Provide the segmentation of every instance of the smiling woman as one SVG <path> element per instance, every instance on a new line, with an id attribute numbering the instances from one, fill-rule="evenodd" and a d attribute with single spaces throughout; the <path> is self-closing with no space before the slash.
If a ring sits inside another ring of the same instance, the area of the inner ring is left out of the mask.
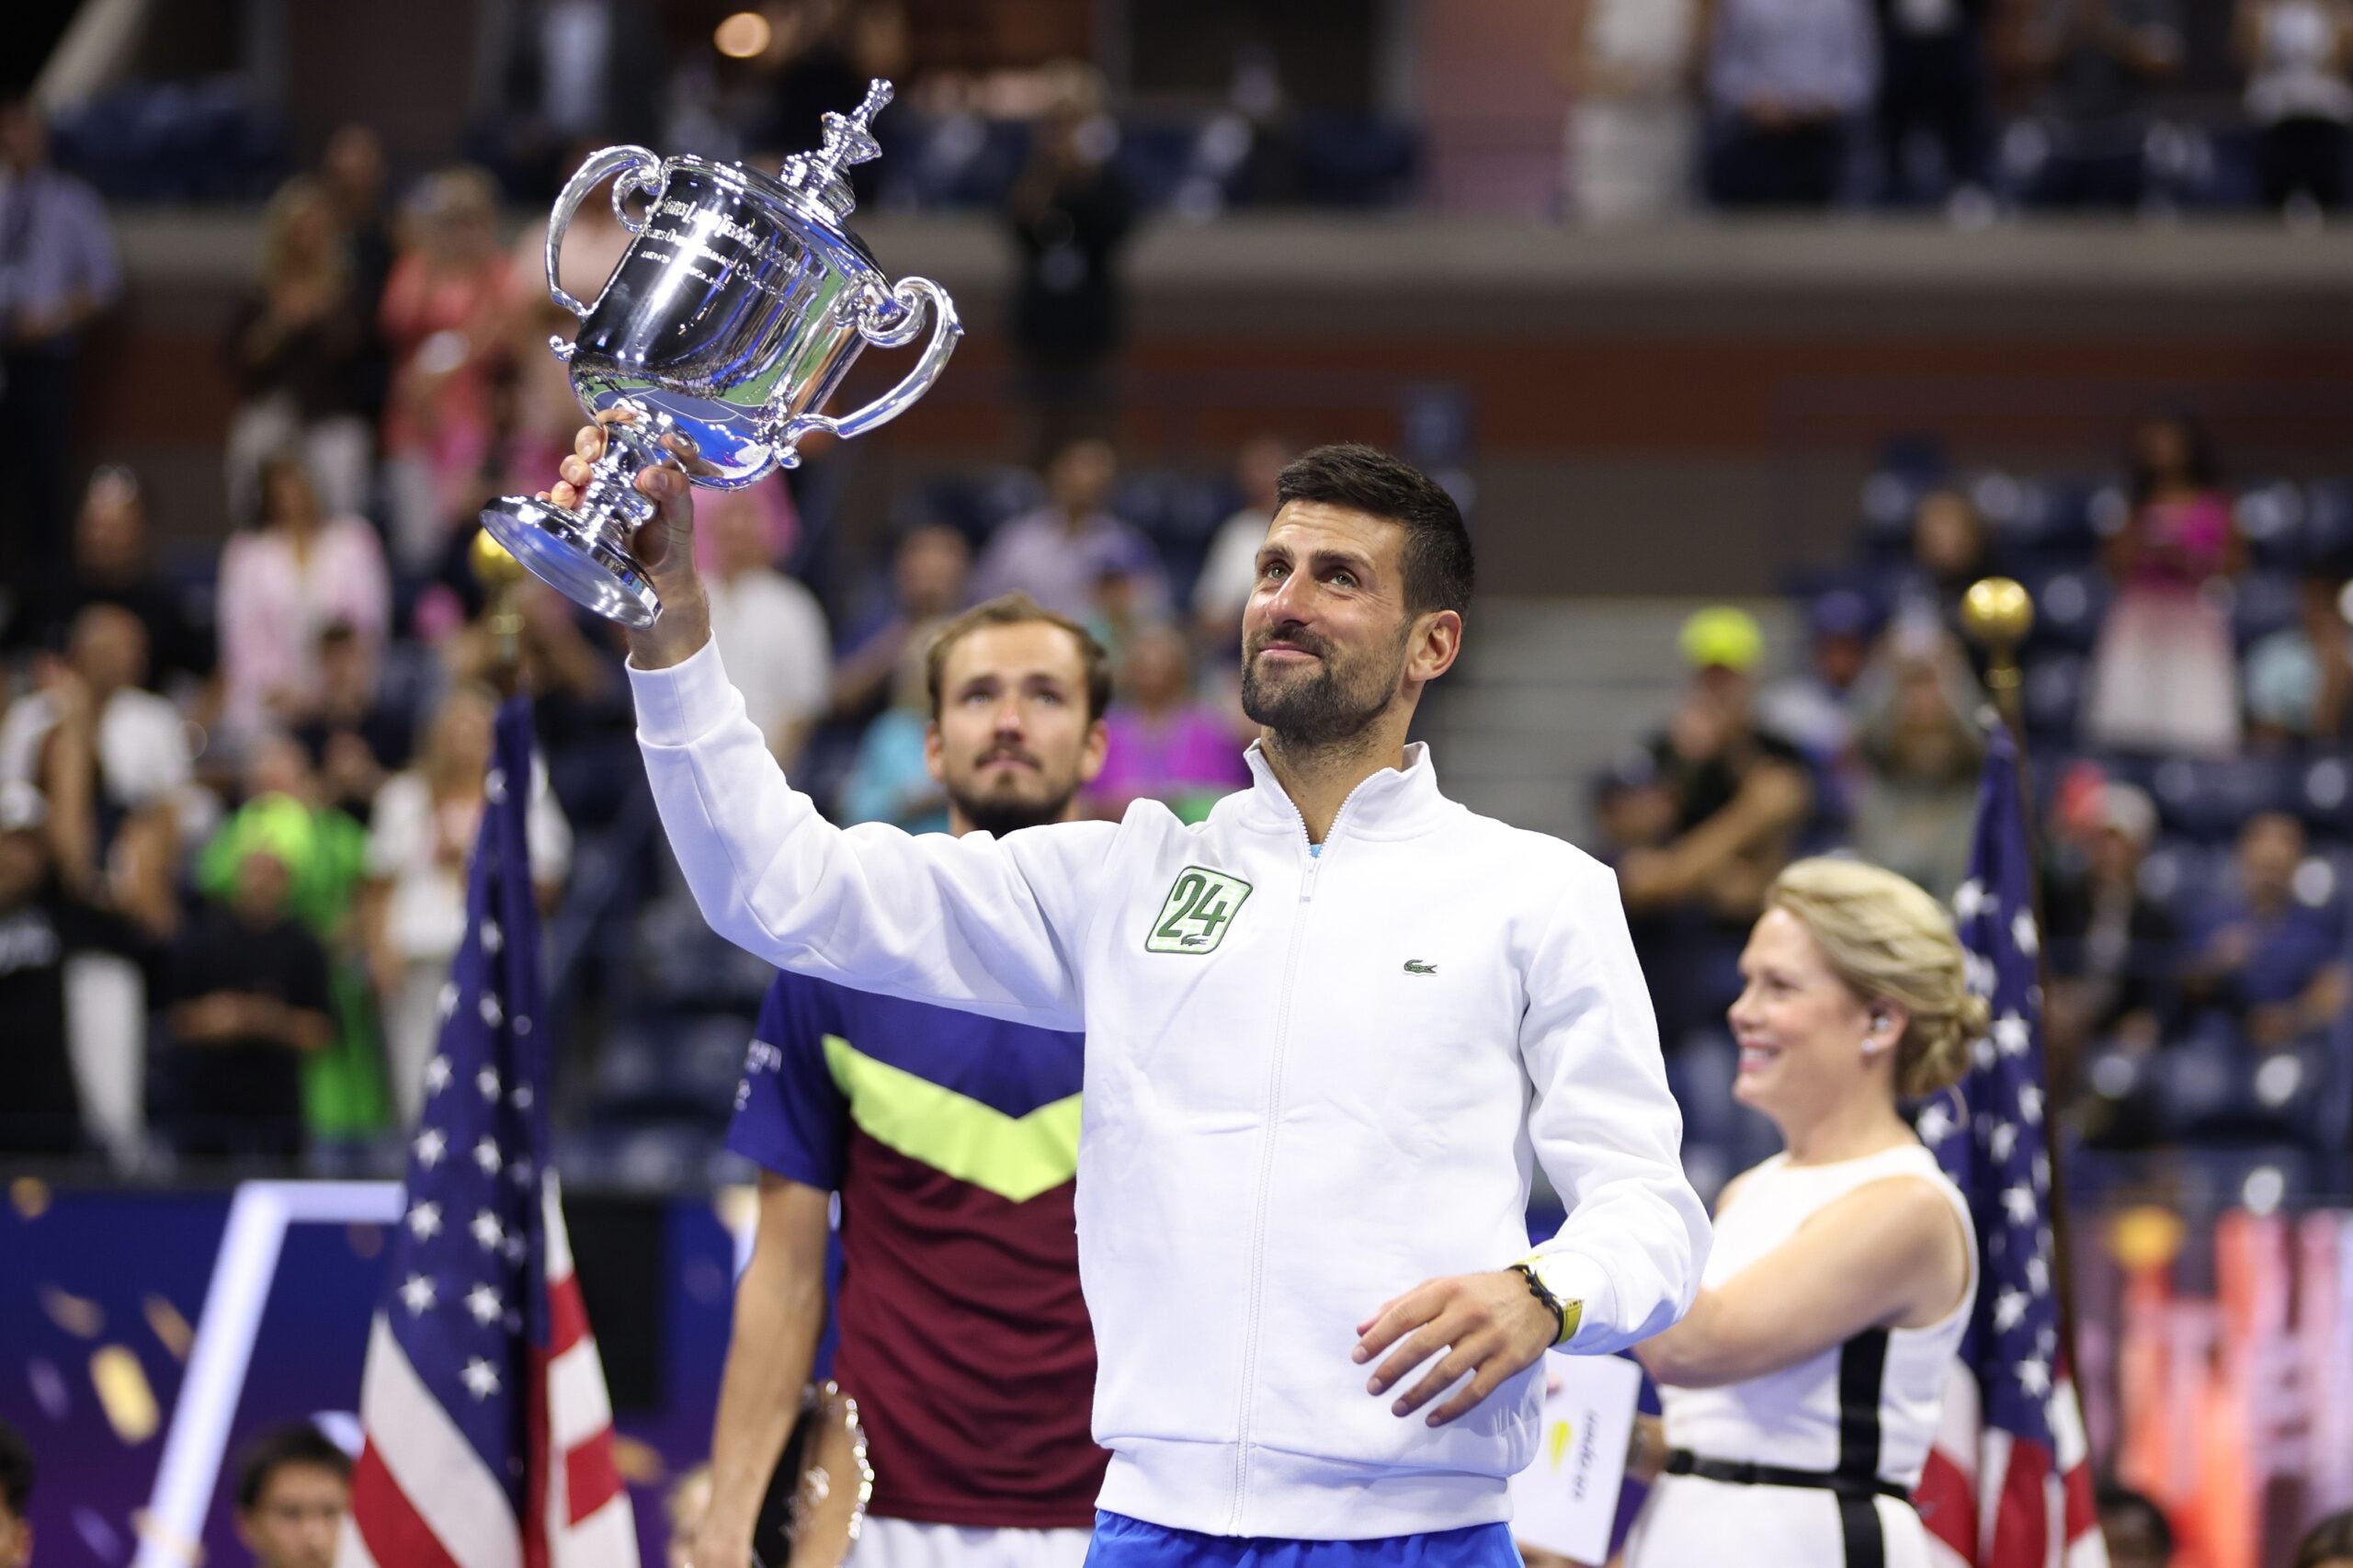
<path id="1" fill-rule="evenodd" d="M 1726 1187 L 1699 1298 L 1682 1324 L 1636 1348 L 1663 1390 L 1663 1478 L 1629 1545 L 1630 1568 L 1739 1560 L 1775 1567 L 1843 1561 L 1853 1568 L 1926 1565 L 1925 1529 L 1910 1504 L 1935 1432 L 1947 1370 L 1975 1296 L 1976 1259 L 1967 1204 L 1897 1111 L 1898 1096 L 1931 1093 L 1956 1080 L 1987 1022 L 1984 1004 L 1967 990 L 1961 948 L 1943 907 L 1913 882 L 1862 862 L 1814 858 L 1790 865 L 1775 882 L 1740 962 L 1745 985 L 1729 1016 L 1741 1054 L 1733 1095 L 1776 1122 L 1787 1149 Z"/>

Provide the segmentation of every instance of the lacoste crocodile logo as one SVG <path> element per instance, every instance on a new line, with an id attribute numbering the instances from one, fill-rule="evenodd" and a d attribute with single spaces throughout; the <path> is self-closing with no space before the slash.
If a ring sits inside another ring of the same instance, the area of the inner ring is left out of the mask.
<path id="1" fill-rule="evenodd" d="M 1404 964 L 1404 972 L 1415 975 L 1435 975 L 1438 971 L 1436 965 L 1416 960 L 1406 960 Z"/>

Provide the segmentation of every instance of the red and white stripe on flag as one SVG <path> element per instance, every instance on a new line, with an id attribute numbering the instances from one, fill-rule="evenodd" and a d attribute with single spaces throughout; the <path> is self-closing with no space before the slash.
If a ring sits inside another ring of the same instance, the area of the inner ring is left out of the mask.
<path id="1" fill-rule="evenodd" d="M 1928 1533 L 1930 1559 L 1940 1568 L 2108 1568 L 2108 1556 L 2098 1527 L 2086 1439 L 2072 1380 L 2063 1374 L 2048 1394 L 2047 1408 L 2057 1452 L 1983 1424 L 1979 1387 L 1968 1366 L 1956 1360 L 1949 1371 L 1938 1429 L 1915 1501 Z"/>
<path id="2" fill-rule="evenodd" d="M 576 1281 L 556 1185 L 551 1174 L 542 1193 L 551 1329 L 548 1347 L 529 1346 L 531 1427 L 526 1496 L 536 1501 L 519 1519 L 505 1491 L 419 1378 L 381 1313 L 372 1327 L 359 1410 L 366 1441 L 353 1474 L 350 1507 L 338 1543 L 335 1568 L 640 1568 L 633 1513 L 616 1466 L 609 1398 Z"/>

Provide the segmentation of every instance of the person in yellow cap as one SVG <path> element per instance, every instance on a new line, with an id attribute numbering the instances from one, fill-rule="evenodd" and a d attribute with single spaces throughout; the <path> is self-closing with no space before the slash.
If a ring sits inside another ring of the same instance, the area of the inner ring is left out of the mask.
<path id="1" fill-rule="evenodd" d="M 1648 743 L 1656 778 L 1675 799 L 1675 824 L 1663 844 L 1626 850 L 1616 865 L 1624 901 L 1647 943 L 1645 971 L 1686 976 L 1721 971 L 1727 986 L 1742 935 L 1761 911 L 1766 890 L 1789 859 L 1813 798 L 1810 772 L 1800 750 L 1754 722 L 1754 673 L 1765 655 L 1764 633 L 1755 617 L 1735 606 L 1700 608 L 1685 621 L 1677 640 L 1691 679 L 1669 722 Z M 1706 985 L 1677 985 L 1654 989 L 1664 1040 L 1711 1020 L 1729 1000 Z"/>

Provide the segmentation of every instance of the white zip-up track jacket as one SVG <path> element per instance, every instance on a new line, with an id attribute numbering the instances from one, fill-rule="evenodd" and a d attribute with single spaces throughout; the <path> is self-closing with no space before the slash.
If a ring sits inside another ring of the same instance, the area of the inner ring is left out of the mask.
<path id="1" fill-rule="evenodd" d="M 1585 1303 L 1571 1351 L 1606 1353 L 1665 1329 L 1690 1304 L 1709 1242 L 1708 1219 L 1679 1168 L 1680 1127 L 1612 874 L 1573 846 L 1478 816 L 1441 795 L 1425 747 L 1358 786 L 1313 856 L 1302 818 L 1254 745 L 1254 783 L 1193 826 L 1144 801 L 1118 823 L 1057 824 L 996 838 L 835 828 L 789 786 L 709 645 L 674 668 L 631 672 L 647 772 L 674 851 L 714 929 L 777 965 L 863 989 L 1086 1034 L 1077 1209 L 1081 1273 L 1099 1351 L 1093 1431 L 1114 1455 L 1100 1506 L 1161 1526 L 1229 1535 L 1338 1540 L 1449 1529 L 1507 1517 L 1507 1479 L 1532 1460 L 1543 1389 L 1540 1360 L 1448 1426 L 1394 1416 L 1351 1357 L 1358 1325 L 1387 1300 L 1432 1278 L 1496 1269 L 1531 1256 L 1525 1219 L 1532 1161 L 1540 1161 L 1569 1212 L 1534 1263 L 1552 1290 Z"/>

